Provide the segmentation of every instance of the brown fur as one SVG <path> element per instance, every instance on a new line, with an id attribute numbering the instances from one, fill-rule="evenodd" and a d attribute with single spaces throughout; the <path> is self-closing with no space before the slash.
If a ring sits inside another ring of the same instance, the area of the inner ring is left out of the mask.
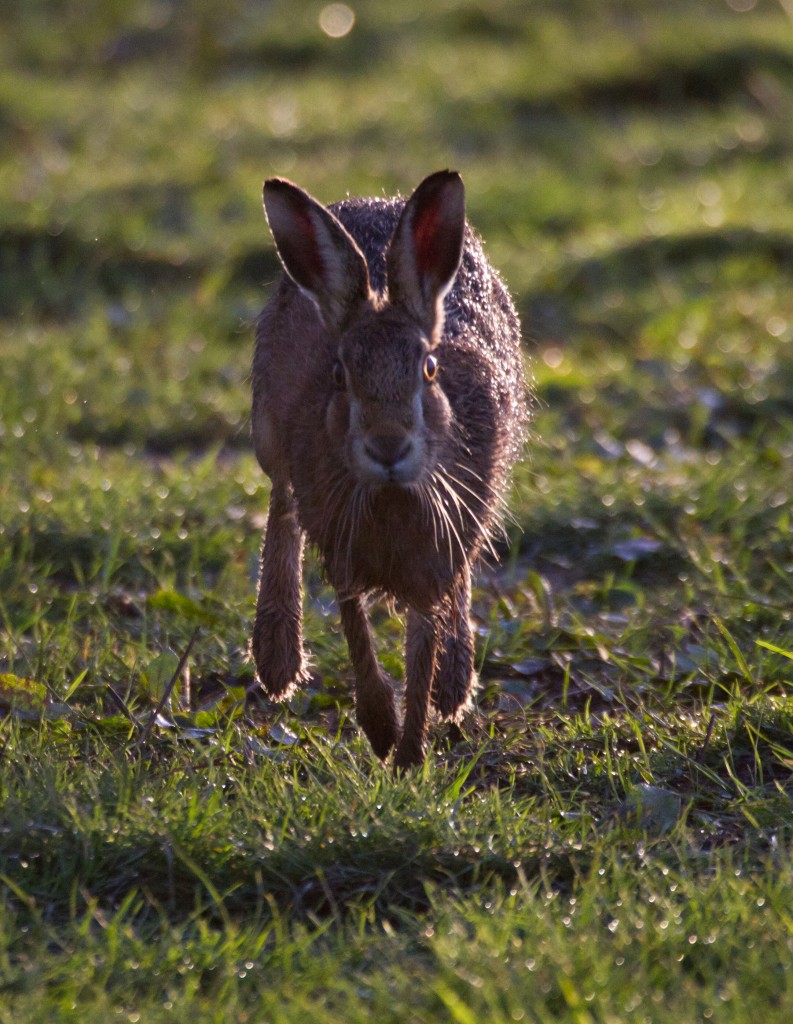
<path id="1" fill-rule="evenodd" d="M 286 271 L 259 320 L 253 368 L 253 439 L 258 460 L 272 482 L 252 648 L 259 680 L 270 696 L 283 699 L 307 677 L 302 643 L 300 570 L 305 537 L 316 546 L 339 597 L 341 619 L 355 672 L 356 718 L 381 759 L 396 745 L 395 766 L 401 768 L 423 761 L 430 703 L 445 719 L 456 720 L 469 699 L 474 677 L 470 608 L 470 567 L 489 540 L 510 468 L 522 445 L 528 394 L 522 372 L 519 323 L 509 296 L 465 220 L 462 181 L 450 171 L 426 178 L 407 203 L 399 199 L 350 199 L 325 208 L 292 184 L 275 178 L 265 185 L 265 208 Z M 400 738 L 392 682 L 377 662 L 366 614 L 366 599 L 379 592 L 407 605 L 405 717 Z"/>

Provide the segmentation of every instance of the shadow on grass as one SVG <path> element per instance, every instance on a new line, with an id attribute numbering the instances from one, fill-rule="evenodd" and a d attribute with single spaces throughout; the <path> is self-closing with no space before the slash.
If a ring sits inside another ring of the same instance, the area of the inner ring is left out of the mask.
<path id="1" fill-rule="evenodd" d="M 768 104 L 774 81 L 788 85 L 793 84 L 793 55 L 785 48 L 749 43 L 712 52 L 656 59 L 646 68 L 633 73 L 601 78 L 582 83 L 566 97 L 567 102 L 576 107 L 589 109 L 627 107 L 687 109 L 693 104 L 716 106 L 738 99 L 747 99 L 761 105 Z"/>
<path id="2" fill-rule="evenodd" d="M 660 270 L 672 267 L 683 267 L 701 263 L 715 263 L 737 256 L 744 258 L 761 258 L 771 263 L 778 269 L 787 269 L 793 276 L 793 237 L 789 233 L 764 231 L 746 227 L 726 227 L 726 228 L 641 239 L 616 248 L 604 256 L 570 265 L 564 289 L 569 293 L 612 287 L 618 283 L 623 287 L 642 286 Z"/>
<path id="3" fill-rule="evenodd" d="M 0 317 L 11 318 L 33 309 L 38 316 L 73 315 L 90 296 L 99 293 L 110 299 L 118 298 L 131 288 L 165 290 L 197 287 L 210 268 L 206 261 L 195 259 L 175 260 L 102 241 L 90 242 L 67 228 L 54 234 L 45 229 L 7 228 L 0 230 Z M 278 263 L 272 247 L 252 247 L 230 263 L 226 273 L 226 287 L 229 291 L 246 286 L 259 286 L 278 275 Z"/>
<path id="4" fill-rule="evenodd" d="M 521 316 L 534 335 L 563 339 L 581 327 L 575 310 L 582 304 L 600 301 L 604 293 L 612 290 L 633 295 L 656 286 L 661 278 L 673 273 L 682 273 L 713 268 L 732 260 L 754 261 L 767 266 L 777 274 L 786 273 L 793 279 L 793 234 L 779 231 L 762 231 L 748 227 L 726 227 L 653 237 L 644 237 L 613 248 L 595 257 L 569 261 L 557 270 L 548 285 L 525 295 L 520 303 Z M 613 322 L 598 324 L 599 333 L 606 333 L 610 344 L 628 344 L 631 339 L 615 328 Z M 638 324 L 643 316 L 640 303 L 634 301 L 630 306 L 638 310 L 634 317 Z M 692 277 L 690 287 L 702 288 L 702 283 Z"/>

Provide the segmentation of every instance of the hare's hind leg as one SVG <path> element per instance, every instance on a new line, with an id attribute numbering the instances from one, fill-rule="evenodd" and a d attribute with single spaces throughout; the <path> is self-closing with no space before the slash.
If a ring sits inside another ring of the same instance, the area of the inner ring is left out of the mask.
<path id="1" fill-rule="evenodd" d="M 402 737 L 397 748 L 393 768 L 400 770 L 423 763 L 425 752 L 425 742 L 431 690 L 437 667 L 441 627 L 438 614 L 422 614 L 409 609 L 407 620 L 407 632 L 405 665 L 406 685 L 406 706 Z"/>
<path id="2" fill-rule="evenodd" d="M 269 696 L 278 700 L 286 698 L 294 687 L 306 681 L 307 671 L 302 641 L 302 594 L 301 577 L 304 536 L 299 526 L 293 495 L 289 485 L 277 485 L 273 482 L 262 554 L 260 578 L 251 648 L 259 681 Z"/>
<path id="3" fill-rule="evenodd" d="M 362 597 L 340 599 L 340 615 L 355 673 L 355 697 L 357 722 L 367 737 L 377 757 L 384 760 L 396 741 L 398 730 L 392 683 L 377 661 Z"/>
<path id="4" fill-rule="evenodd" d="M 474 643 L 470 620 L 471 583 L 469 570 L 466 566 L 453 592 L 443 622 L 443 631 L 440 642 L 439 662 L 432 692 L 432 703 L 443 720 L 457 722 L 468 703 L 474 682 Z"/>

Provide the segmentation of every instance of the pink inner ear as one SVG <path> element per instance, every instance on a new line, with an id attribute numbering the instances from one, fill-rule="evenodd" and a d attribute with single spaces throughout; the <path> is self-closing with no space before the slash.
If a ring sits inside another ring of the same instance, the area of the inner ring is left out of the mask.
<path id="1" fill-rule="evenodd" d="M 412 227 L 417 272 L 421 276 L 437 276 L 437 269 L 442 260 L 443 243 L 442 238 L 442 221 L 437 207 L 432 205 L 418 211 L 415 216 Z"/>
<path id="2" fill-rule="evenodd" d="M 298 222 L 300 255 L 307 272 L 315 281 L 322 277 L 323 271 L 322 257 L 320 255 L 320 248 L 317 243 L 317 233 L 308 211 L 303 209 L 296 211 L 296 218 Z"/>
<path id="3" fill-rule="evenodd" d="M 290 233 L 289 242 L 292 258 L 298 261 L 299 267 L 293 267 L 302 285 L 311 287 L 321 280 L 324 270 L 314 224 L 309 211 L 305 209 L 300 204 L 290 203 L 293 222 L 293 229 Z"/>

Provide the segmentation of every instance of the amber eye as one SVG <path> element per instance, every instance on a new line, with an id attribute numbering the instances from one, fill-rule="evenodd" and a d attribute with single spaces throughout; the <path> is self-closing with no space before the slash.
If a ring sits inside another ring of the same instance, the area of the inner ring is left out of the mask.
<path id="1" fill-rule="evenodd" d="M 424 378 L 427 382 L 431 382 L 436 378 L 438 369 L 438 360 L 434 355 L 428 354 L 425 359 L 423 366 L 423 374 Z"/>
<path id="2" fill-rule="evenodd" d="M 332 375 L 334 384 L 337 389 L 342 390 L 345 388 L 346 382 L 346 377 L 344 368 L 340 360 L 336 360 L 333 366 Z"/>

